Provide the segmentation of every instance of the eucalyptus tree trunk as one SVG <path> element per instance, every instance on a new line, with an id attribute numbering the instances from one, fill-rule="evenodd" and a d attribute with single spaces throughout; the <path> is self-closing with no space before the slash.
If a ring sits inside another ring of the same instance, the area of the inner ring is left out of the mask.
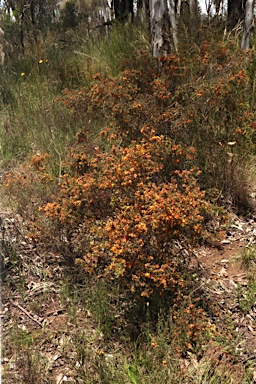
<path id="1" fill-rule="evenodd" d="M 24 5 L 21 7 L 19 19 L 19 24 L 20 40 L 21 45 L 23 52 L 25 48 L 24 43 L 24 20 L 25 16 Z"/>
<path id="2" fill-rule="evenodd" d="M 151 32 L 152 49 L 153 53 L 153 57 L 166 57 L 170 52 L 170 22 L 168 9 L 167 0 L 150 0 L 149 3 L 150 10 Z"/>
<path id="3" fill-rule="evenodd" d="M 175 0 L 175 12 L 178 18 L 179 18 L 179 17 L 181 13 L 181 0 Z"/>
<path id="4" fill-rule="evenodd" d="M 107 6 L 107 5 L 105 0 L 101 0 L 102 6 L 102 12 L 105 24 L 106 22 L 107 24 L 108 19 Z"/>
<path id="5" fill-rule="evenodd" d="M 103 20 L 104 18 L 105 29 L 107 38 L 109 38 L 108 24 L 109 20 L 107 9 L 107 5 L 105 1 L 106 0 L 101 0 L 102 6 Z"/>
<path id="6" fill-rule="evenodd" d="M 241 48 L 245 50 L 249 49 L 250 45 L 250 33 L 254 26 L 254 22 L 253 13 L 255 0 L 246 0 L 246 7 L 245 14 L 244 29 L 243 36 L 241 46 Z"/>
<path id="7" fill-rule="evenodd" d="M 0 26 L 0 65 L 3 65 L 4 64 L 5 56 L 3 44 L 4 36 L 4 32 L 2 28 Z M 0 20 L 1 22 L 1 18 Z"/>
<path id="8" fill-rule="evenodd" d="M 179 0 L 176 5 L 175 0 L 170 0 L 170 18 L 172 35 L 175 52 L 178 53 L 178 26 L 177 19 L 180 15 L 180 7 L 181 3 Z"/>

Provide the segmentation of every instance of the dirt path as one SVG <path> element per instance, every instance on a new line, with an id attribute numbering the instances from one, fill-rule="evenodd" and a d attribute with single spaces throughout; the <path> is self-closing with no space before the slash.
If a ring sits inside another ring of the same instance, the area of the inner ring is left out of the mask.
<path id="1" fill-rule="evenodd" d="M 216 324 L 221 323 L 222 318 L 230 317 L 230 324 L 235 328 L 230 330 L 236 332 L 240 341 L 235 347 L 242 360 L 251 359 L 256 359 L 256 285 L 255 281 L 256 263 L 256 223 L 255 218 L 246 220 L 246 219 L 236 217 L 231 227 L 227 232 L 227 238 L 222 241 L 221 247 L 215 248 L 203 248 L 199 250 L 198 257 L 203 269 L 203 282 L 205 291 L 208 292 L 210 298 L 220 308 L 219 319 L 215 320 Z"/>

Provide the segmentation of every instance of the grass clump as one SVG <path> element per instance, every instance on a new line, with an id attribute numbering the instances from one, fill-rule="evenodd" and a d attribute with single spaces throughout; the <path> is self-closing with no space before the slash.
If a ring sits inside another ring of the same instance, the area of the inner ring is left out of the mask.
<path id="1" fill-rule="evenodd" d="M 252 309 L 255 304 L 256 290 L 256 282 L 254 276 L 251 276 L 248 281 L 248 283 L 244 286 L 245 285 L 240 285 L 237 290 L 238 303 L 240 308 L 244 313 L 248 313 Z"/>
<path id="2" fill-rule="evenodd" d="M 252 247 L 245 248 L 242 253 L 241 258 L 242 262 L 242 266 L 249 270 L 251 270 L 255 269 L 256 255 L 256 250 L 254 246 L 250 246 Z"/>

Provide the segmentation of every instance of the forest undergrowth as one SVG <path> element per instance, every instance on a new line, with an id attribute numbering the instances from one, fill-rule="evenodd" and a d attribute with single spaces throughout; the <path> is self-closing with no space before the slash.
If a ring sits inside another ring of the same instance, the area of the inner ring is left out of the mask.
<path id="1" fill-rule="evenodd" d="M 217 304 L 208 294 L 199 252 L 206 247 L 221 248 L 234 224 L 234 216 L 255 220 L 255 76 L 256 60 L 255 51 L 241 52 L 234 39 L 202 37 L 188 48 L 185 44 L 180 54 L 157 60 L 152 58 L 146 32 L 139 28 L 130 33 L 116 25 L 109 40 L 89 44 L 78 35 L 69 35 L 71 42 L 78 41 L 79 50 L 60 47 L 50 38 L 21 56 L 9 57 L 6 66 L 1 69 L 1 104 L 0 145 L 2 206 L 8 207 L 6 214 L 2 213 L 1 238 L 3 260 L 2 271 L 2 294 L 9 294 L 13 310 L 3 344 L 4 374 L 10 384 L 19 377 L 20 383 L 62 383 L 65 376 L 69 382 L 84 383 L 249 383 L 253 382 L 255 359 L 241 357 L 236 347 L 238 340 L 227 311 L 219 324 L 216 320 L 221 312 Z M 243 256 L 250 282 L 238 297 L 241 312 L 249 313 L 255 305 L 255 248 L 251 245 L 251 253 Z M 28 317 L 26 307 L 33 325 L 19 324 L 17 309 Z M 9 308 L 4 298 L 4 308 Z"/>

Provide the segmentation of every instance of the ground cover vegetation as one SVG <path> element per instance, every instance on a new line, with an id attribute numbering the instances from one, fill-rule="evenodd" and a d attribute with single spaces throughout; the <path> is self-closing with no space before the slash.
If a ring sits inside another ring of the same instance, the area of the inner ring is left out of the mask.
<path id="1" fill-rule="evenodd" d="M 21 53 L 15 43 L 1 70 L 1 113 L 0 140 L 2 204 L 6 204 L 23 224 L 8 234 L 3 225 L 1 241 L 7 267 L 3 269 L 3 287 L 10 290 L 14 286 L 30 310 L 41 315 L 52 302 L 60 302 L 64 313 L 55 329 L 47 323 L 37 329 L 21 328 L 14 322 L 3 350 L 5 356 L 15 356 L 21 383 L 61 383 L 64 376 L 55 376 L 42 345 L 54 345 L 59 354 L 69 368 L 69 382 L 86 383 L 252 383 L 254 363 L 240 358 L 236 349 L 237 337 L 232 324 L 226 319 L 218 326 L 219 308 L 203 288 L 203 272 L 198 259 L 198 248 L 220 246 L 232 222 L 232 213 L 253 217 L 254 208 L 250 190 L 255 184 L 255 50 L 241 52 L 235 32 L 224 39 L 220 26 L 214 23 L 200 26 L 196 35 L 188 37 L 180 28 L 179 53 L 153 59 L 147 26 L 142 23 L 112 25 L 108 32 L 86 35 L 83 20 L 71 26 L 64 12 L 61 26 L 35 42 L 24 39 Z M 255 304 L 255 279 L 251 273 L 249 286 L 237 289 L 237 301 L 242 313 L 248 313 Z M 28 280 L 34 273 L 45 284 L 40 296 L 30 302 L 25 296 Z M 253 248 L 244 252 L 243 265 L 254 272 L 255 253 Z M 11 367 L 5 366 L 5 376 L 12 382 Z M 34 255 L 40 268 L 32 269 Z M 5 20 L 7 26 L 14 28 L 10 21 Z M 25 246 L 27 258 L 21 256 Z M 15 241 L 11 240 L 15 230 Z"/>

